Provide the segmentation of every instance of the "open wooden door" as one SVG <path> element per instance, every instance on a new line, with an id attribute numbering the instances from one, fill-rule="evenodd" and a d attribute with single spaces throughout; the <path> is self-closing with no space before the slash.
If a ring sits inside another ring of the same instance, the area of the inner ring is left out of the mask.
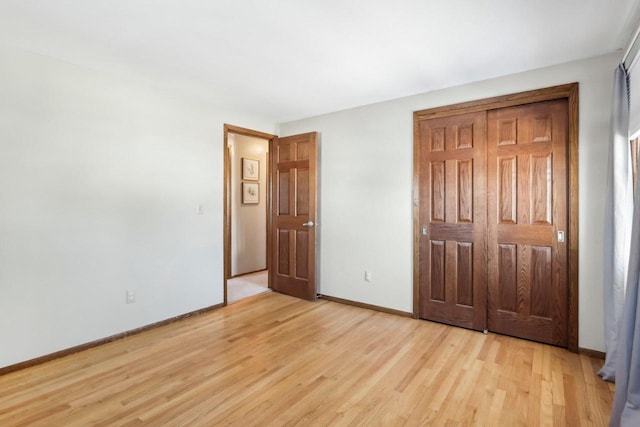
<path id="1" fill-rule="evenodd" d="M 315 276 L 316 272 L 315 248 L 316 244 L 317 168 L 317 132 L 273 139 L 271 178 L 272 185 L 271 228 L 271 286 L 274 291 L 309 300 L 315 300 L 317 296 Z"/>

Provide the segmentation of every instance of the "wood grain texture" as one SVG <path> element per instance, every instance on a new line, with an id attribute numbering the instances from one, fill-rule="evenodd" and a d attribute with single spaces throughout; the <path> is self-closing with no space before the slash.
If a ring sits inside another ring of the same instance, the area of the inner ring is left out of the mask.
<path id="1" fill-rule="evenodd" d="M 457 242 L 457 275 L 456 298 L 456 304 L 469 306 L 473 306 L 473 253 L 474 249 L 472 243 L 462 242 Z"/>
<path id="2" fill-rule="evenodd" d="M 225 425 L 333 425 L 484 425 L 488 426 L 577 425 L 605 426 L 608 420 L 614 388 L 595 375 L 603 361 L 554 347 L 493 334 L 485 335 L 471 331 L 320 300 L 312 303 L 273 292 L 96 348 L 0 377 L 0 426 L 84 426 L 181 425 L 198 426 Z"/>
<path id="3" fill-rule="evenodd" d="M 568 85 L 566 97 L 569 103 L 568 132 L 569 142 L 568 153 L 569 173 L 568 171 L 569 190 L 568 210 L 569 214 L 568 257 L 568 332 L 568 350 L 578 352 L 578 337 L 579 321 L 578 317 L 579 283 L 578 265 L 579 253 L 579 167 L 578 163 L 579 149 L 579 83 Z"/>
<path id="4" fill-rule="evenodd" d="M 511 94 L 478 100 L 421 110 L 414 112 L 414 120 L 418 121 L 469 113 L 485 111 L 543 101 L 566 98 L 574 102 L 577 111 L 577 101 L 578 83 L 570 83 L 562 85 Z"/>
<path id="5" fill-rule="evenodd" d="M 578 352 L 591 358 L 605 360 L 606 356 L 606 353 L 604 352 L 593 350 L 591 349 L 579 348 Z"/>
<path id="6" fill-rule="evenodd" d="M 270 286 L 275 291 L 314 301 L 317 297 L 316 286 L 316 263 L 315 249 L 316 245 L 317 199 L 317 144 L 318 136 L 316 132 L 273 139 L 271 148 L 278 154 L 271 159 L 272 202 L 270 219 L 272 240 L 270 273 Z M 309 222 L 314 223 L 309 227 L 304 226 Z M 276 265 L 278 270 L 272 269 Z"/>
<path id="7" fill-rule="evenodd" d="M 421 150 L 421 137 L 429 128 L 429 119 L 443 118 L 475 112 L 485 112 L 490 110 L 550 100 L 563 99 L 568 100 L 568 172 L 569 190 L 568 205 L 569 219 L 567 240 L 568 254 L 568 313 L 567 344 L 568 350 L 578 352 L 578 303 L 579 297 L 578 268 L 579 226 L 578 203 L 579 190 L 578 179 L 579 174 L 578 161 L 579 131 L 579 83 L 571 83 L 562 85 L 490 98 L 422 110 L 414 112 L 414 153 L 413 198 L 414 241 L 413 302 L 414 317 L 418 317 L 420 310 L 420 256 L 421 234 L 420 202 L 425 194 L 420 182 L 420 172 L 421 164 L 424 160 L 420 155 L 426 150 Z M 501 129 L 504 153 L 508 153 L 509 144 L 515 144 L 517 136 L 516 122 L 501 124 Z M 443 161 L 455 158 L 456 154 L 438 153 Z M 489 230 L 487 236 L 489 240 L 495 239 L 495 230 Z"/>
<path id="8" fill-rule="evenodd" d="M 458 189 L 457 187 L 458 201 L 457 212 L 458 214 L 457 223 L 473 223 L 473 178 L 473 160 L 469 159 L 470 160 L 462 160 L 457 162 L 457 177 Z"/>
<path id="9" fill-rule="evenodd" d="M 568 127 L 568 101 L 563 99 L 493 110 L 488 113 L 488 213 L 488 228 L 492 237 L 488 241 L 489 263 L 488 330 L 568 347 L 568 249 L 566 243 L 557 241 L 557 231 L 566 232 L 568 223 L 567 153 L 569 148 Z M 502 267 L 511 263 L 494 262 L 505 244 L 515 245 L 517 253 L 517 275 L 508 279 Z M 504 139 L 502 127 L 505 122 L 516 123 L 516 143 L 508 145 L 500 144 Z M 515 197 L 517 214 L 515 224 L 508 219 L 506 206 L 512 206 Z M 504 158 L 516 155 L 517 167 L 515 171 L 504 167 Z M 517 192 L 513 195 L 502 190 L 513 186 L 517 181 Z M 506 310 L 511 305 L 513 292 L 516 296 L 516 310 Z M 502 296 L 508 296 L 506 303 L 499 300 Z M 513 286 L 513 291 L 506 292 L 505 287 Z"/>
<path id="10" fill-rule="evenodd" d="M 446 297 L 445 280 L 446 253 L 446 242 L 444 241 L 430 240 L 430 274 L 429 278 L 430 300 L 435 301 L 444 302 Z"/>
<path id="11" fill-rule="evenodd" d="M 419 316 L 423 318 L 479 330 L 486 329 L 486 248 L 485 241 L 486 215 L 485 177 L 486 161 L 486 114 L 484 112 L 422 121 L 416 127 L 419 131 L 415 145 L 415 157 L 420 161 L 415 164 L 419 191 L 418 214 L 418 263 L 414 268 L 418 269 Z M 428 234 L 422 234 L 421 228 L 427 226 Z"/>
<path id="12" fill-rule="evenodd" d="M 500 205 L 498 209 L 499 216 L 497 221 L 501 224 L 515 224 L 517 212 L 516 199 L 517 190 L 516 161 L 516 157 L 500 157 L 498 160 L 498 172 L 497 198 Z"/>
<path id="13" fill-rule="evenodd" d="M 445 222 L 445 206 L 445 162 L 431 162 L 431 222 Z"/>
<path id="14" fill-rule="evenodd" d="M 325 300 L 338 303 L 366 309 L 394 315 L 399 316 L 413 318 L 414 316 L 412 312 L 407 312 L 386 307 L 364 303 L 357 301 L 321 294 L 317 297 Z"/>
<path id="15" fill-rule="evenodd" d="M 120 333 L 104 338 L 86 343 L 49 354 L 12 365 L 0 368 L 0 376 L 42 364 L 80 352 L 131 336 L 176 322 L 180 321 L 193 316 L 197 316 L 222 307 L 226 304 L 222 303 L 190 312 L 137 328 Z"/>

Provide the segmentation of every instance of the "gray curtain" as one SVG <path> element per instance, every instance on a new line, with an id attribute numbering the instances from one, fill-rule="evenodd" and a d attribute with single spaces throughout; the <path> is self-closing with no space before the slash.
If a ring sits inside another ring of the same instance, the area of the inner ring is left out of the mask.
<path id="1" fill-rule="evenodd" d="M 640 284 L 640 180 L 636 180 L 635 206 L 632 225 L 630 255 L 625 299 L 623 312 L 619 323 L 617 357 L 615 366 L 616 376 L 616 388 L 610 423 L 611 427 L 626 426 L 640 426 L 640 294 L 639 290 Z"/>
<path id="2" fill-rule="evenodd" d="M 622 314 L 625 298 L 630 246 L 631 222 L 633 207 L 633 189 L 631 177 L 631 164 L 629 142 L 629 98 L 628 75 L 622 63 L 615 71 L 613 101 L 611 113 L 611 136 L 610 140 L 605 208 L 603 284 L 604 292 L 604 317 L 606 360 L 599 374 L 604 380 L 615 381 L 618 343 L 618 325 Z"/>

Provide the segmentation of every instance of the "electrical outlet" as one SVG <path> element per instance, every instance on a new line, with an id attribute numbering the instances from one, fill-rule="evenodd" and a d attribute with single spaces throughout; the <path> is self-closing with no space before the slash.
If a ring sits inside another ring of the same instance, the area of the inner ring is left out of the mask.
<path id="1" fill-rule="evenodd" d="M 372 280 L 372 275 L 371 271 L 367 270 L 365 270 L 364 275 L 364 280 L 367 282 L 371 282 Z"/>
<path id="2" fill-rule="evenodd" d="M 136 298 L 135 291 L 136 290 L 127 290 L 126 293 L 126 302 L 127 304 L 134 303 Z"/>

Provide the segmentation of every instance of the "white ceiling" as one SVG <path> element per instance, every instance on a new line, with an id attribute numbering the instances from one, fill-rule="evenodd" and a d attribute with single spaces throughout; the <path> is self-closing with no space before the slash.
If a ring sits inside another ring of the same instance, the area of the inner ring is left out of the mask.
<path id="1" fill-rule="evenodd" d="M 282 122 L 588 57 L 624 49 L 640 19 L 639 0 L 251 0 L 0 0 L 0 39 L 3 43 L 162 88 L 202 98 L 224 107 L 259 114 L 277 122 Z"/>

